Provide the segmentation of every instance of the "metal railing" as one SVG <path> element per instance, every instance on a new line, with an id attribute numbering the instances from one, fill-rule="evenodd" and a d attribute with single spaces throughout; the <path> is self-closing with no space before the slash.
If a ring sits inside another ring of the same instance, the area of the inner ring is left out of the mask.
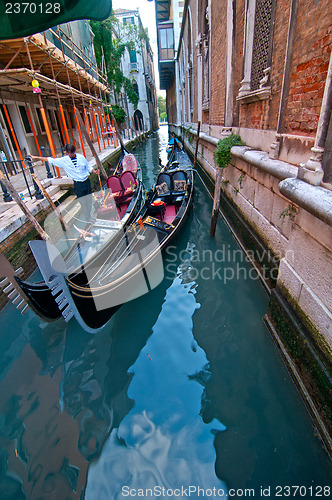
<path id="1" fill-rule="evenodd" d="M 52 165 L 53 169 L 53 174 L 51 173 L 49 163 L 46 161 L 44 162 L 47 173 L 47 178 L 57 177 L 57 175 L 56 170 L 54 165 Z M 43 147 L 43 146 L 39 149 L 41 149 L 42 155 L 44 157 L 50 157 L 52 156 L 51 149 L 48 147 Z M 64 154 L 64 147 L 60 147 L 62 148 L 55 148 L 55 152 L 57 153 L 57 152 L 61 153 L 62 157 Z"/>
<path id="2" fill-rule="evenodd" d="M 33 164 L 30 156 L 26 156 L 24 161 L 20 160 L 14 160 L 0 161 L 0 168 L 10 182 L 10 177 L 22 174 L 25 186 L 27 188 L 30 199 L 32 199 L 34 195 L 36 199 L 42 199 L 43 196 L 39 188 L 35 182 L 31 174 L 34 174 Z M 49 164 L 46 160 L 44 163 L 46 171 L 46 177 L 49 179 L 57 176 L 56 170 L 54 165 L 52 165 L 53 174 Z M 12 198 L 5 186 L 0 181 L 0 185 L 3 193 L 3 201 L 8 202 L 12 201 Z M 52 156 L 51 148 L 42 146 L 40 147 L 43 158 Z M 64 147 L 59 148 L 55 148 L 55 152 L 64 155 Z M 35 192 L 32 195 L 32 186 Z M 21 187 L 18 191 L 24 191 Z"/>
<path id="3" fill-rule="evenodd" d="M 10 182 L 10 176 L 8 170 L 9 165 L 14 171 L 16 175 L 22 174 L 25 185 L 31 200 L 34 196 L 37 200 L 45 198 L 31 175 L 35 173 L 34 172 L 31 157 L 26 157 L 24 162 L 21 160 L 0 161 L 0 167 L 3 172 Z M 13 200 L 11 196 L 2 182 L 0 182 L 1 187 L 3 194 L 3 202 L 9 202 Z M 21 187 L 18 191 L 24 191 Z"/>

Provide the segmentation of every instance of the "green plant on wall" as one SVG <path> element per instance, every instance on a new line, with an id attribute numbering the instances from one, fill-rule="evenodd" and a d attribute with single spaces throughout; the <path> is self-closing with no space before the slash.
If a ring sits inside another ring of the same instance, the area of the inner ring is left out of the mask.
<path id="1" fill-rule="evenodd" d="M 185 135 L 189 137 L 192 129 L 191 125 L 190 127 L 186 128 L 184 128 L 184 131 Z"/>
<path id="2" fill-rule="evenodd" d="M 219 139 L 214 155 L 215 163 L 218 167 L 223 169 L 227 167 L 230 162 L 231 158 L 231 148 L 234 146 L 239 146 L 244 145 L 239 135 L 232 134 L 224 139 Z"/>
<path id="3" fill-rule="evenodd" d="M 126 113 L 124 109 L 120 106 L 116 104 L 113 104 L 112 107 L 112 112 L 115 119 L 117 123 L 124 123 L 126 115 Z"/>
<path id="4" fill-rule="evenodd" d="M 105 63 L 105 68 L 109 85 L 116 95 L 120 94 L 123 89 L 131 103 L 137 108 L 139 99 L 131 80 L 123 74 L 121 66 L 121 59 L 125 51 L 135 50 L 140 53 L 142 43 L 148 43 L 148 36 L 144 29 L 135 25 L 129 25 L 123 26 L 112 12 L 108 19 L 101 21 L 90 21 L 90 25 L 94 35 L 93 40 L 97 64 L 101 69 Z"/>
<path id="5" fill-rule="evenodd" d="M 297 213 L 297 210 L 295 206 L 293 205 L 288 205 L 288 207 L 280 213 L 279 218 L 282 222 L 281 221 L 282 225 L 285 221 L 286 217 L 290 217 L 288 218 L 292 221 L 296 220 L 295 219 L 295 217 Z"/>
<path id="6" fill-rule="evenodd" d="M 238 179 L 237 181 L 239 184 L 239 189 L 243 189 L 243 182 L 245 175 L 246 174 L 241 174 Z"/>

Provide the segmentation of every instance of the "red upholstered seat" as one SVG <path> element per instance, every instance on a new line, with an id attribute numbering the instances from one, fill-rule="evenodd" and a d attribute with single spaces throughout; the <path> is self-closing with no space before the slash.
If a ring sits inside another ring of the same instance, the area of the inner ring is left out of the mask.
<path id="1" fill-rule="evenodd" d="M 137 185 L 137 181 L 135 177 L 131 171 L 126 171 L 121 174 L 120 179 L 122 185 L 124 189 L 124 195 L 125 197 L 130 196 L 132 195 Z"/>
<path id="2" fill-rule="evenodd" d="M 110 176 L 107 180 L 107 186 L 108 188 L 111 192 L 116 202 L 119 202 L 123 200 L 124 189 L 119 178 L 115 176 Z"/>

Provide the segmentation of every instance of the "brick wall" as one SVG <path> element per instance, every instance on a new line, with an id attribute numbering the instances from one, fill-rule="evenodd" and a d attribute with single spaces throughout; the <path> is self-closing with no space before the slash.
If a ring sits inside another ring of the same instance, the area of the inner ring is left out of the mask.
<path id="1" fill-rule="evenodd" d="M 303 135 L 315 136 L 327 73 L 332 42 L 332 4 L 330 0 L 310 1 L 300 0 L 296 29 L 296 35 L 294 44 L 293 61 L 290 81 L 288 103 L 285 119 L 285 132 Z"/>
<path id="2" fill-rule="evenodd" d="M 211 90 L 210 97 L 210 123 L 213 125 L 224 125 L 225 101 L 226 67 L 226 49 L 227 51 L 226 36 L 227 2 L 212 2 L 211 11 L 212 9 L 211 16 L 212 20 L 211 25 L 211 67 L 211 79 L 210 86 Z"/>
<path id="3" fill-rule="evenodd" d="M 263 100 L 248 104 L 241 103 L 239 113 L 239 126 L 247 128 L 260 129 L 264 130 L 268 128 L 270 123 L 269 119 L 270 115 L 270 100 Z"/>
<path id="4" fill-rule="evenodd" d="M 169 123 L 176 123 L 177 120 L 176 115 L 176 87 L 175 78 L 174 81 L 172 85 L 168 91 L 166 97 L 167 103 L 168 119 Z"/>

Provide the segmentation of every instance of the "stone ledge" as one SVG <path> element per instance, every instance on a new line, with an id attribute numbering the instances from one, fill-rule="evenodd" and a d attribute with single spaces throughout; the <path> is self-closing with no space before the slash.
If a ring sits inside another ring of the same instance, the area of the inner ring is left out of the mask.
<path id="1" fill-rule="evenodd" d="M 332 192 L 320 186 L 314 186 L 296 178 L 286 178 L 279 183 L 279 189 L 282 195 L 303 208 L 313 215 L 329 225 L 332 226 Z"/>
<path id="2" fill-rule="evenodd" d="M 234 157 L 239 158 L 255 166 L 261 170 L 268 173 L 273 176 L 281 180 L 291 177 L 297 177 L 298 168 L 284 161 L 271 159 L 267 153 L 263 151 L 254 150 L 249 147 L 245 146 L 232 146 L 231 152 Z"/>

